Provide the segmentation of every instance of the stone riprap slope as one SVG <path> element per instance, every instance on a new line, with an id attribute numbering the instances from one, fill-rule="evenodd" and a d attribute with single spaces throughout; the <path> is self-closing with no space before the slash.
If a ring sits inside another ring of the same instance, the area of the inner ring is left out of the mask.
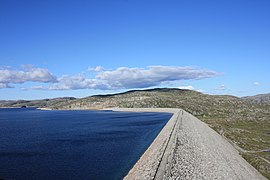
<path id="1" fill-rule="evenodd" d="M 227 179 L 236 179 L 245 180 L 250 179 L 255 180 L 266 179 L 258 171 L 243 159 L 229 142 L 198 119 L 190 114 L 180 109 L 128 109 L 116 108 L 115 111 L 119 111 L 168 112 L 174 113 L 173 117 L 168 122 L 150 146 L 124 179 L 136 179 L 140 180 L 147 179 Z"/>

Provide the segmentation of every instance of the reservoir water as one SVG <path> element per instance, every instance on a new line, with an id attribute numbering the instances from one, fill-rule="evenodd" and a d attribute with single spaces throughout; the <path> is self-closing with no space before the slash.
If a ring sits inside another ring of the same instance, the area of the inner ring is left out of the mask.
<path id="1" fill-rule="evenodd" d="M 60 110 L 54 111 L 43 111 L 32 108 L 18 108 L 8 109 L 0 109 L 0 179 L 96 179 L 101 180 L 118 179 L 122 179 L 128 172 L 152 142 L 171 117 L 170 113 L 148 113 L 123 112 L 101 111 L 64 111 Z"/>

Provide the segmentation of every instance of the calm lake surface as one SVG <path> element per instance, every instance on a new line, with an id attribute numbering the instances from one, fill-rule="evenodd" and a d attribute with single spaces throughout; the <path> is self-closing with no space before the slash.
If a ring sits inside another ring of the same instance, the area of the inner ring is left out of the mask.
<path id="1" fill-rule="evenodd" d="M 167 113 L 145 113 L 123 112 L 99 111 L 44 111 L 28 108 L 17 108 L 15 109 L 0 109 L 0 178 L 9 179 L 97 179 L 101 180 L 114 179 L 122 179 L 128 172 L 152 142 L 173 114 Z"/>

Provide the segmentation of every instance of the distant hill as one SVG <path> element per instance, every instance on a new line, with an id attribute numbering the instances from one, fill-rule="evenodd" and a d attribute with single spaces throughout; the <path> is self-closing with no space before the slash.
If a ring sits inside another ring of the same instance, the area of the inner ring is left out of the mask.
<path id="1" fill-rule="evenodd" d="M 242 97 L 244 98 L 242 99 L 248 100 L 259 103 L 266 103 L 270 104 L 270 93 L 266 94 L 261 94 L 253 96 Z"/>
<path id="2" fill-rule="evenodd" d="M 65 97 L 61 98 L 46 99 L 38 100 L 0 100 L 0 107 L 37 107 L 44 108 L 52 106 L 55 104 L 57 104 L 66 103 L 74 100 L 77 98 L 71 97 Z"/>
<path id="3" fill-rule="evenodd" d="M 141 90 L 134 90 L 121 93 L 105 95 L 96 95 L 70 101 L 63 103 L 57 103 L 53 104 L 50 108 L 57 109 L 100 109 L 114 107 L 143 108 L 182 108 L 196 116 L 204 116 L 202 117 L 211 116 L 229 116 L 226 118 L 231 118 L 232 115 L 242 113 L 246 113 L 247 109 L 253 112 L 256 108 L 259 113 L 264 113 L 264 109 L 269 106 L 262 104 L 255 103 L 244 99 L 233 96 L 225 95 L 209 95 L 201 93 L 196 91 L 188 90 L 184 90 L 172 88 L 155 88 L 157 89 Z M 254 117 L 257 113 L 249 114 L 248 119 Z"/>

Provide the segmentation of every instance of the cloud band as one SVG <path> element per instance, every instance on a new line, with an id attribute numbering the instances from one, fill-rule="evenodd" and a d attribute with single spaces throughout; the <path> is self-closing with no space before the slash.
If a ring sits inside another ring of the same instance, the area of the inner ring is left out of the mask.
<path id="1" fill-rule="evenodd" d="M 159 85 L 162 83 L 177 81 L 182 80 L 197 80 L 215 77 L 221 75 L 215 71 L 197 68 L 190 67 L 174 66 L 150 66 L 146 68 L 138 68 L 120 67 L 114 70 L 106 70 L 102 67 L 99 66 L 95 68 L 87 68 L 90 69 L 89 73 L 94 73 L 94 78 L 87 78 L 82 75 L 67 75 L 59 77 L 56 77 L 46 69 L 38 68 L 31 68 L 27 70 L 10 70 L 8 69 L 0 70 L 0 88 L 6 88 L 10 86 L 10 84 L 15 84 L 22 83 L 30 81 L 35 82 L 49 83 L 48 86 L 36 86 L 32 88 L 35 89 L 60 90 L 87 89 L 95 89 L 106 90 L 121 89 L 142 88 L 146 88 Z"/>

